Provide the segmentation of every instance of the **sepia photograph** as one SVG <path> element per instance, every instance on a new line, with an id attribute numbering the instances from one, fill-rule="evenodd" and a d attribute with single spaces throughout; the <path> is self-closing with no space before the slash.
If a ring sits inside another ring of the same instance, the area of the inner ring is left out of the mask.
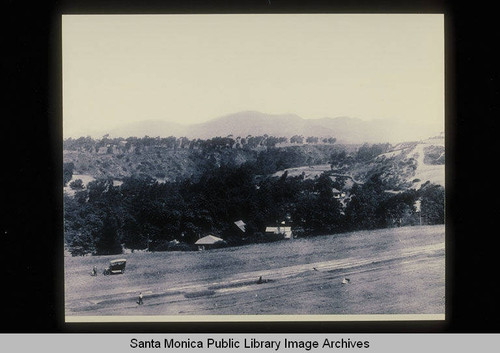
<path id="1" fill-rule="evenodd" d="M 446 320 L 445 221 L 445 41 L 444 14 L 172 14 L 168 15 L 65 15 L 61 17 L 63 173 L 64 310 L 65 322 L 357 321 Z"/>

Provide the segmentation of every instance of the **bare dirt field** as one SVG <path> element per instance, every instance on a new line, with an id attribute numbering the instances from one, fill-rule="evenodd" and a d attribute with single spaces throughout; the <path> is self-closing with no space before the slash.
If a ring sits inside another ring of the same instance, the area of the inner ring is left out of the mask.
<path id="1" fill-rule="evenodd" d="M 278 242 L 196 252 L 161 252 L 155 253 L 139 252 L 115 256 L 65 257 L 65 304 L 67 317 L 99 316 L 200 315 L 293 315 L 445 314 L 445 226 L 439 225 L 400 228 L 355 232 L 304 239 L 283 240 Z M 127 257 L 127 266 L 124 274 L 105 276 L 101 273 L 111 259 Z M 140 291 L 144 296 L 144 304 L 139 306 L 136 302 Z M 94 265 L 98 267 L 98 276 L 92 277 L 90 273 Z M 343 283 L 343 278 L 349 278 L 349 283 Z M 257 282 L 262 275 L 262 283 Z"/>

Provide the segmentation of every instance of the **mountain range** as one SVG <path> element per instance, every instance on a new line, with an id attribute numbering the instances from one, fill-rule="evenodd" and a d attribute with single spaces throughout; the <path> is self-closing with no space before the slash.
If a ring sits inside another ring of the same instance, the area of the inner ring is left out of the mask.
<path id="1" fill-rule="evenodd" d="M 358 118 L 346 117 L 311 119 L 306 119 L 294 114 L 267 114 L 255 111 L 243 111 L 213 119 L 203 123 L 187 125 L 158 120 L 151 120 L 125 124 L 112 129 L 92 134 L 96 137 L 100 137 L 108 133 L 112 137 L 128 137 L 132 136 L 141 137 L 147 136 L 156 137 L 166 137 L 170 136 L 206 139 L 219 136 L 245 137 L 249 135 L 257 136 L 266 134 L 272 136 L 289 138 L 294 135 L 325 137 L 335 137 L 339 143 L 394 143 L 419 140 L 438 135 L 440 131 L 416 122 L 409 123 L 401 121 L 385 120 L 375 120 L 365 121 Z"/>

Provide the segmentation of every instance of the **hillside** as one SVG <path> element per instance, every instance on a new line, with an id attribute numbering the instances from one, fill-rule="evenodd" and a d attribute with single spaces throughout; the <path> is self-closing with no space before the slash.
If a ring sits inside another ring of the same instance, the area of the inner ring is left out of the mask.
<path id="1" fill-rule="evenodd" d="M 355 183 L 362 183 L 377 173 L 389 191 L 410 189 L 418 189 L 427 181 L 437 185 L 445 186 L 445 161 L 444 138 L 438 137 L 415 142 L 401 143 L 390 147 L 387 152 L 381 153 L 369 160 L 355 162 L 348 165 L 344 164 L 333 168 L 330 164 L 322 164 L 288 168 L 276 172 L 272 175 L 280 178 L 286 170 L 288 176 L 302 175 L 306 178 L 313 179 L 319 177 L 323 172 L 328 172 L 333 176 L 339 176 L 348 177 L 346 186 L 348 190 Z"/>
<path id="2" fill-rule="evenodd" d="M 295 236 L 310 236 L 355 230 L 422 224 L 441 224 L 444 220 L 444 185 L 434 183 L 444 180 L 444 151 L 441 139 L 392 145 L 388 144 L 338 145 L 334 143 L 284 143 L 280 138 L 270 136 L 237 140 L 228 137 L 202 140 L 142 138 L 122 140 L 104 139 L 100 140 L 82 139 L 65 141 L 64 165 L 65 195 L 65 232 L 66 244 L 73 255 L 90 253 L 98 255 L 120 253 L 123 248 L 158 251 L 175 250 L 170 242 L 177 241 L 179 250 L 195 250 L 192 245 L 202 235 L 211 234 L 224 239 L 229 246 L 272 241 L 276 238 L 263 236 L 268 227 L 284 220 L 293 223 Z M 240 220 L 247 224 L 246 232 L 235 231 L 233 223 Z M 419 199 L 422 205 L 421 212 L 414 206 Z"/>
<path id="3" fill-rule="evenodd" d="M 280 177 L 286 170 L 289 176 L 302 175 L 306 178 L 315 178 L 327 171 L 335 175 L 349 176 L 353 182 L 364 182 L 377 173 L 385 183 L 387 189 L 402 190 L 410 188 L 417 189 L 427 181 L 444 186 L 445 180 L 444 169 L 444 138 L 438 137 L 416 142 L 401 143 L 394 145 L 385 144 L 383 150 L 370 151 L 380 145 L 364 146 L 328 144 L 279 144 L 275 147 L 268 148 L 260 144 L 253 147 L 239 145 L 232 139 L 232 145 L 221 148 L 214 148 L 186 146 L 182 147 L 161 145 L 156 139 L 151 145 L 143 146 L 138 142 L 125 145 L 120 143 L 99 147 L 99 141 L 93 148 L 64 149 L 63 154 L 63 162 L 74 164 L 73 179 L 83 179 L 110 178 L 118 181 L 134 175 L 147 175 L 161 182 L 172 181 L 187 178 L 197 179 L 207 168 L 228 164 L 237 166 L 246 163 L 251 163 L 257 166 L 256 174 L 266 174 Z M 334 152 L 345 151 L 350 157 L 341 163 L 331 165 Z M 369 152 L 367 157 L 362 156 L 363 149 Z"/>
<path id="4" fill-rule="evenodd" d="M 257 163 L 261 166 L 264 173 L 272 173 L 282 167 L 295 167 L 310 164 L 322 164 L 329 163 L 331 152 L 342 147 L 331 144 L 314 144 L 292 145 L 268 148 L 261 145 L 252 147 L 238 148 L 234 145 L 221 148 L 200 147 L 188 148 L 169 147 L 157 144 L 146 146 L 132 143 L 127 146 L 122 146 L 110 144 L 106 147 L 99 147 L 70 149 L 66 148 L 63 152 L 63 163 L 73 163 L 74 167 L 73 174 L 86 175 L 95 178 L 110 178 L 119 180 L 135 175 L 143 174 L 163 182 L 192 177 L 196 179 L 206 168 L 229 164 L 238 166 L 247 163 Z"/>

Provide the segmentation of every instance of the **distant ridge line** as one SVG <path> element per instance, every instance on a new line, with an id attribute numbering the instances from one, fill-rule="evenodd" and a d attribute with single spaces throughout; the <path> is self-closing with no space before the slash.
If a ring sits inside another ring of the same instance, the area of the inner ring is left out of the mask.
<path id="1" fill-rule="evenodd" d="M 206 139 L 219 136 L 227 136 L 232 135 L 236 137 L 257 136 L 265 135 L 290 138 L 295 135 L 301 135 L 305 138 L 312 136 L 320 138 L 335 137 L 339 143 L 396 143 L 411 140 L 419 140 L 438 135 L 442 129 L 436 129 L 415 122 L 411 123 L 381 119 L 365 121 L 355 117 L 339 116 L 334 118 L 326 117 L 314 119 L 305 119 L 293 113 L 277 114 L 269 114 L 256 111 L 248 110 L 222 116 L 200 123 L 188 125 L 160 120 L 148 120 L 125 124 L 112 129 L 97 131 L 83 136 L 101 137 L 108 134 L 112 137 L 167 137 L 171 136 Z"/>

